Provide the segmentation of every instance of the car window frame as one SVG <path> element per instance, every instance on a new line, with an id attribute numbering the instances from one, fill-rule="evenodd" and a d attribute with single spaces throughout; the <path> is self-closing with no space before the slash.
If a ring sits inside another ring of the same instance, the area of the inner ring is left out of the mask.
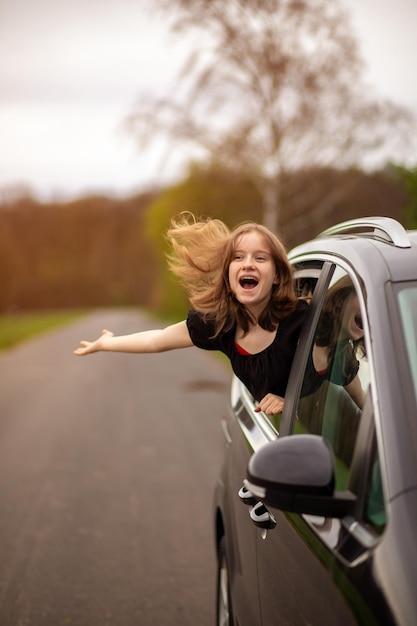
<path id="1" fill-rule="evenodd" d="M 296 417 L 296 409 L 307 361 L 309 351 L 314 335 L 324 298 L 336 267 L 334 262 L 324 259 L 321 272 L 314 290 L 306 319 L 301 332 L 290 375 L 287 387 L 286 396 L 279 432 L 279 436 L 284 436 L 291 435 L 293 431 Z M 292 264 L 297 265 L 297 260 Z M 300 259 L 299 264 L 304 262 Z"/>
<path id="2" fill-rule="evenodd" d="M 367 390 L 365 403 L 355 443 L 347 488 L 355 494 L 357 499 L 354 515 L 341 521 L 346 530 L 364 546 L 363 559 L 365 552 L 375 546 L 380 539 L 380 533 L 375 532 L 366 520 L 366 509 L 373 444 L 380 450 L 377 433 L 377 417 L 375 413 L 378 407 L 374 400 L 375 387 L 372 363 L 370 363 L 369 385 Z M 343 269 L 350 276 L 360 298 L 361 308 L 366 309 L 366 303 L 361 298 L 361 292 L 360 283 L 352 267 L 340 258 L 333 258 L 328 255 L 309 255 L 308 259 L 297 259 L 291 260 L 294 266 L 302 266 L 304 260 L 323 261 L 322 269 L 313 294 L 310 306 L 310 310 L 301 333 L 287 388 L 286 399 L 280 426 L 279 436 L 293 436 L 296 417 L 296 411 L 308 357 L 317 324 L 327 292 L 337 267 Z M 365 319 L 365 333 L 369 339 L 368 319 Z M 385 509 L 388 515 L 387 499 L 384 495 Z M 308 516 L 302 516 L 308 523 Z"/>
<path id="3" fill-rule="evenodd" d="M 344 391 L 339 395 L 340 386 L 330 383 L 320 387 L 320 396 L 324 405 L 319 408 L 317 416 L 320 420 L 324 420 L 321 427 L 321 436 L 329 437 L 338 462 L 336 466 L 336 489 L 340 490 L 349 489 L 348 483 L 359 430 L 359 424 L 362 414 L 353 400 L 349 401 L 349 393 Z M 287 390 L 286 398 L 291 400 L 293 404 L 291 416 L 291 426 L 290 435 L 300 430 L 300 422 L 296 420 L 295 416 L 301 409 L 300 404 L 302 392 L 301 388 L 305 381 L 307 364 L 311 358 L 311 352 L 315 339 L 315 335 L 327 296 L 333 284 L 338 284 L 340 279 L 348 278 L 359 298 L 359 293 L 353 282 L 351 273 L 339 263 L 333 262 L 330 267 L 326 264 L 322 265 L 321 283 L 316 285 L 317 292 L 314 304 L 314 311 L 307 330 L 304 326 L 305 334 L 308 338 L 303 345 L 300 359 L 301 363 L 295 362 L 293 371 L 296 378 L 295 390 Z M 335 402 L 337 397 L 337 407 L 333 406 L 325 419 L 328 402 Z M 349 432 L 345 431 L 345 438 L 341 434 L 346 428 L 352 431 L 349 436 L 350 446 L 346 438 Z M 356 426 L 350 426 L 350 421 L 354 419 L 354 413 Z M 369 383 L 369 379 L 364 390 L 366 394 Z M 348 453 L 349 461 L 344 457 Z M 366 370 L 368 364 L 365 358 Z"/>
<path id="4" fill-rule="evenodd" d="M 296 268 L 308 263 L 323 263 L 322 270 L 314 291 L 310 306 L 310 310 L 301 333 L 294 359 L 286 391 L 286 399 L 280 424 L 279 435 L 284 436 L 292 434 L 295 425 L 297 403 L 294 398 L 298 398 L 301 386 L 301 381 L 305 371 L 310 346 L 324 299 L 337 266 L 346 272 L 350 277 L 358 295 L 361 309 L 367 310 L 366 303 L 362 291 L 360 281 L 353 267 L 342 258 L 328 254 L 308 254 L 289 258 L 296 272 Z M 373 364 L 370 359 L 369 368 L 369 385 L 376 389 Z M 365 336 L 370 338 L 370 331 L 366 314 L 364 321 Z"/>

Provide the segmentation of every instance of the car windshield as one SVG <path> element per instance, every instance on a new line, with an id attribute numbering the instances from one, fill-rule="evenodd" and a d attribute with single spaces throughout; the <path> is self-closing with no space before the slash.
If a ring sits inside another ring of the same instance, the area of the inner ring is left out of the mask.
<path id="1" fill-rule="evenodd" d="M 417 401 L 417 282 L 408 282 L 398 285 L 397 290 L 397 294 L 405 342 L 414 389 L 416 401 Z"/>

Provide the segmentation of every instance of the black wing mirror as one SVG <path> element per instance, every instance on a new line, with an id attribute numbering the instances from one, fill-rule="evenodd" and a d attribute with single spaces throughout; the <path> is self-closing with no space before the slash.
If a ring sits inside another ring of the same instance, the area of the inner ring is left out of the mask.
<path id="1" fill-rule="evenodd" d="M 265 504 L 285 511 L 340 518 L 353 513 L 356 501 L 355 496 L 350 492 L 334 492 L 335 482 L 334 460 L 332 449 L 325 439 L 316 435 L 294 435 L 283 437 L 265 445 L 252 456 L 248 466 L 246 487 Z"/>

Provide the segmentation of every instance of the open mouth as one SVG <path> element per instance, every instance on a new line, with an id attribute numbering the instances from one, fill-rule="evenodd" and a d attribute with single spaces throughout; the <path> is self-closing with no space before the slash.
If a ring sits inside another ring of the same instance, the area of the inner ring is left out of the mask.
<path id="1" fill-rule="evenodd" d="M 254 289 L 258 284 L 258 280 L 255 277 L 251 276 L 244 276 L 240 278 L 239 283 L 242 288 L 246 290 Z"/>

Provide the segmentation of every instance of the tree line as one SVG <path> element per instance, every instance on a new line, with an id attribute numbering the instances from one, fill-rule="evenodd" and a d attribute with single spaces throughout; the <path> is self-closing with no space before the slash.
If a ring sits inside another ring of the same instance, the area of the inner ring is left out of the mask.
<path id="1" fill-rule="evenodd" d="M 167 272 L 165 257 L 166 252 L 164 234 L 171 218 L 183 211 L 189 211 L 199 217 L 216 217 L 225 221 L 231 228 L 244 220 L 262 221 L 263 203 L 261 194 L 250 178 L 219 167 L 199 165 L 191 168 L 184 180 L 170 187 L 121 199 L 106 197 L 85 197 L 74 201 L 42 203 L 29 196 L 9 201 L 3 199 L 0 203 L 0 312 L 71 307 L 124 306 L 142 306 L 171 314 L 182 313 L 186 305 L 185 296 Z M 415 207 L 416 171 L 391 167 L 374 173 L 365 173 L 356 169 L 311 168 L 285 174 L 282 185 L 281 227 L 279 233 L 287 249 L 315 236 L 327 227 L 344 220 L 362 216 L 381 215 L 393 217 L 405 225 L 416 226 L 416 217 L 410 213 L 410 207 Z"/>
<path id="2" fill-rule="evenodd" d="M 0 205 L 0 274 L 2 287 L 0 291 L 0 311 L 48 308 L 152 303 L 152 269 L 154 265 L 152 247 L 144 234 L 144 222 L 145 210 L 151 199 L 148 194 L 123 200 L 116 200 L 103 197 L 89 197 L 66 203 L 41 203 L 29 197 Z"/>

